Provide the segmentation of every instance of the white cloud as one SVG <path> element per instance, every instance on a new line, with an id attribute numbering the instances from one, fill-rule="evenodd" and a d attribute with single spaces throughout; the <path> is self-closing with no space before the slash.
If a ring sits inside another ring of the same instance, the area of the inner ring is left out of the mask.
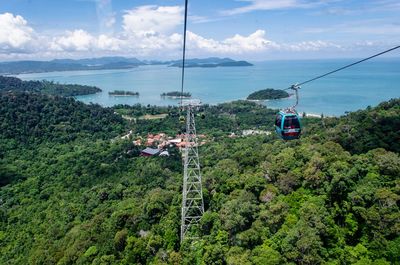
<path id="1" fill-rule="evenodd" d="M 97 48 L 101 50 L 112 51 L 120 51 L 122 46 L 123 46 L 123 41 L 119 39 L 115 38 L 103 34 L 99 36 L 97 40 Z"/>
<path id="2" fill-rule="evenodd" d="M 54 39 L 52 43 L 50 45 L 51 49 L 58 51 L 64 50 L 67 51 L 88 51 L 92 49 L 94 44 L 95 44 L 95 39 L 92 35 L 85 31 L 81 29 L 77 30 L 67 32 L 65 36 L 59 37 Z"/>
<path id="3" fill-rule="evenodd" d="M 183 20 L 183 8 L 180 6 L 165 6 L 145 5 L 126 11 L 122 18 L 123 19 L 122 24 L 123 31 L 119 37 L 123 44 L 124 50 L 133 52 L 145 56 L 153 54 L 164 54 L 181 49 L 182 43 L 182 37 L 179 33 L 174 33 L 178 25 L 182 24 Z"/>
<path id="4" fill-rule="evenodd" d="M 130 51 L 137 56 L 145 56 L 153 54 L 160 54 L 164 56 L 174 51 L 181 49 L 182 45 L 182 36 L 176 33 L 168 36 L 166 35 L 161 35 L 153 32 L 149 32 L 141 37 L 132 36 L 124 40 L 125 51 Z"/>
<path id="5" fill-rule="evenodd" d="M 113 15 L 109 17 L 105 20 L 105 22 L 104 23 L 107 28 L 110 28 L 114 26 L 116 22 L 116 19 L 114 15 Z"/>
<path id="6" fill-rule="evenodd" d="M 100 9 L 108 9 L 109 5 L 110 6 L 112 2 L 111 0 L 98 0 L 96 2 L 97 4 L 97 8 Z"/>
<path id="7" fill-rule="evenodd" d="M 127 11 L 123 16 L 123 27 L 126 33 L 136 35 L 144 35 L 147 33 L 154 33 L 167 34 L 172 32 L 175 28 L 177 26 L 181 24 L 183 19 L 183 14 L 182 16 L 183 8 L 180 6 L 160 6 L 149 5 L 145 6 L 141 6 L 131 10 Z"/>
<path id="8" fill-rule="evenodd" d="M 215 22 L 225 20 L 228 18 L 224 17 L 211 17 L 201 16 L 193 15 L 189 15 L 188 17 L 188 21 L 194 24 L 199 24 L 204 23 Z"/>
<path id="9" fill-rule="evenodd" d="M 340 45 L 330 42 L 318 40 L 314 41 L 305 41 L 293 44 L 282 44 L 279 49 L 290 51 L 294 51 L 298 52 L 305 51 L 318 51 L 326 49 L 340 49 L 344 48 Z"/>
<path id="10" fill-rule="evenodd" d="M 235 9 L 226 10 L 222 12 L 225 15 L 232 15 L 245 13 L 254 11 L 259 10 L 271 10 L 284 9 L 298 7 L 304 7 L 308 6 L 308 5 L 301 1 L 297 0 L 239 0 L 237 1 L 243 2 L 247 2 L 248 4 L 242 7 L 234 8 Z"/>
<path id="11" fill-rule="evenodd" d="M 278 43 L 267 39 L 265 30 L 258 30 L 248 36 L 244 36 L 237 34 L 232 37 L 220 41 L 212 39 L 208 39 L 191 32 L 188 35 L 188 46 L 192 53 L 206 53 L 224 55 L 233 55 L 252 54 L 252 55 L 266 51 L 280 51 L 293 52 L 314 51 L 318 51 L 326 49 L 332 49 L 339 50 L 343 48 L 341 45 L 330 42 L 320 40 L 310 41 L 304 41 L 296 43 Z"/>
<path id="12" fill-rule="evenodd" d="M 133 56 L 160 59 L 175 59 L 181 54 L 182 40 L 181 27 L 177 27 L 182 23 L 183 9 L 178 6 L 147 6 L 138 7 L 123 14 L 122 19 L 122 27 L 119 32 L 101 32 L 97 34 L 81 29 L 74 29 L 55 36 L 34 31 L 23 17 L 8 13 L 0 14 L 0 57 L 8 59 L 35 58 L 88 57 L 110 55 Z M 307 40 L 294 43 L 283 43 L 271 40 L 264 30 L 259 29 L 248 35 L 238 34 L 223 39 L 207 37 L 188 31 L 188 57 L 227 56 L 237 56 L 243 58 L 255 58 L 260 59 L 276 52 L 287 55 L 304 52 L 325 51 L 349 51 L 373 45 L 379 47 L 384 44 L 366 42 L 361 45 L 351 41 L 343 42 L 339 44 L 324 40 Z M 358 33 L 369 30 L 384 31 L 385 36 L 397 36 L 399 29 L 398 25 L 393 25 L 380 30 L 378 26 L 373 27 L 368 23 L 355 24 Z M 355 27 L 340 25 L 334 29 L 351 34 Z M 263 4 L 272 3 L 272 1 L 252 0 L 245 0 L 250 3 L 258 2 Z M 108 6 L 111 0 L 98 0 L 102 4 Z M 284 1 L 288 6 L 296 0 Z M 320 29 L 309 29 L 311 33 Z M 274 8 L 264 4 L 264 8 Z M 206 18 L 199 17 L 196 19 L 201 20 Z M 323 33 L 333 29 L 325 29 Z M 393 41 L 386 38 L 388 42 Z M 116 22 L 111 21 L 110 25 Z M 315 33 L 311 36 L 315 38 Z"/>
<path id="13" fill-rule="evenodd" d="M 261 30 L 256 31 L 248 36 L 244 36 L 237 34 L 234 36 L 221 41 L 219 41 L 212 39 L 207 39 L 194 33 L 189 32 L 188 37 L 189 43 L 189 47 L 203 51 L 207 51 L 212 53 L 229 54 L 240 54 L 252 52 L 259 52 L 276 46 L 276 44 L 270 41 L 265 38 L 265 31 Z"/>
<path id="14" fill-rule="evenodd" d="M 271 41 L 266 39 L 265 36 L 265 31 L 263 30 L 257 30 L 257 31 L 253 33 L 248 36 L 243 36 L 236 34 L 234 37 L 226 39 L 223 43 L 233 48 L 233 51 L 238 52 L 242 50 L 249 52 L 253 51 L 255 52 L 263 50 L 269 47 L 270 48 L 276 47 L 276 44 Z"/>
<path id="15" fill-rule="evenodd" d="M 19 16 L 15 16 L 10 13 L 0 14 L 0 53 L 5 53 L 13 51 L 27 52 L 31 43 L 34 38 L 34 30 L 30 27 L 28 25 L 27 21 L 23 17 Z"/>
<path id="16" fill-rule="evenodd" d="M 247 5 L 240 7 L 222 11 L 221 13 L 224 15 L 234 15 L 246 13 L 254 11 L 259 11 L 288 9 L 295 8 L 311 8 L 319 6 L 328 4 L 332 2 L 339 2 L 344 0 L 236 0 L 239 2 L 244 2 L 248 3 Z"/>
<path id="17" fill-rule="evenodd" d="M 99 23 L 99 29 L 101 33 L 111 33 L 113 32 L 113 28 L 116 22 L 116 14 L 117 13 L 113 12 L 112 5 L 112 1 L 110 0 L 97 0 L 96 3 L 96 11 Z"/>
<path id="18" fill-rule="evenodd" d="M 343 0 L 236 0 L 237 2 L 241 2 L 245 3 L 243 6 L 231 9 L 221 11 L 222 15 L 234 15 L 246 13 L 256 11 L 279 10 L 283 9 L 304 8 L 312 8 L 322 6 L 328 7 L 317 12 L 320 14 L 342 15 L 356 13 L 374 12 L 377 11 L 395 11 L 400 9 L 400 2 L 397 0 L 384 0 L 366 1 L 362 1 L 358 4 L 356 9 L 350 9 L 342 7 L 329 7 L 330 3 L 346 2 Z"/>
<path id="19" fill-rule="evenodd" d="M 126 41 L 103 34 L 99 35 L 98 37 L 94 36 L 87 32 L 81 29 L 72 31 L 68 31 L 64 36 L 53 38 L 49 46 L 50 50 L 57 51 L 75 52 L 94 51 L 121 51 L 125 42 Z"/>

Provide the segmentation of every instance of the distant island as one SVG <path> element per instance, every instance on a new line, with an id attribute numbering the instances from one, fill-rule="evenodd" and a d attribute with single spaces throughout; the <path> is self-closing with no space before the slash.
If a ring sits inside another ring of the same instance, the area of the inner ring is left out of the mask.
<path id="1" fill-rule="evenodd" d="M 278 90 L 269 88 L 269 89 L 260 90 L 250 94 L 247 98 L 249 100 L 262 100 L 277 99 L 286 98 L 290 96 L 286 91 L 282 90 Z"/>
<path id="2" fill-rule="evenodd" d="M 111 92 L 108 92 L 109 95 L 114 96 L 139 96 L 139 92 L 126 91 L 120 90 L 115 90 Z"/>
<path id="3" fill-rule="evenodd" d="M 147 65 L 164 65 L 172 67 L 181 67 L 183 63 L 179 60 L 164 61 L 148 60 L 140 60 L 136 58 L 114 57 L 101 57 L 99 58 L 93 58 L 73 60 L 74 59 L 57 59 L 49 61 L 24 61 L 4 62 L 0 63 L 0 74 L 7 75 L 11 75 L 29 73 L 35 73 L 61 71 L 92 70 L 121 69 L 129 69 Z M 211 58 L 197 59 L 189 59 L 185 62 L 187 67 L 223 67 L 246 66 L 251 66 L 253 65 L 245 61 L 236 61 L 229 58 L 225 58 L 209 57 Z"/>
<path id="4" fill-rule="evenodd" d="M 191 98 L 191 93 L 187 92 L 183 92 L 183 93 L 178 91 L 174 91 L 172 92 L 162 93 L 161 96 L 162 97 L 180 98 L 182 97 L 183 98 Z"/>
<path id="5" fill-rule="evenodd" d="M 52 95 L 69 97 L 94 94 L 103 91 L 99 88 L 94 86 L 81 85 L 75 84 L 62 84 L 44 80 L 42 81 L 22 81 L 21 79 L 14 77 L 0 76 L 0 92 L 31 92 Z"/>
<path id="6" fill-rule="evenodd" d="M 210 57 L 212 58 L 200 59 L 190 59 L 186 61 L 185 66 L 186 67 L 190 68 L 197 67 L 206 68 L 225 67 L 229 67 L 248 66 L 252 66 L 254 65 L 246 61 L 236 61 L 229 58 L 224 58 Z M 172 63 L 168 66 L 173 67 L 182 67 L 182 61 L 176 61 Z"/>

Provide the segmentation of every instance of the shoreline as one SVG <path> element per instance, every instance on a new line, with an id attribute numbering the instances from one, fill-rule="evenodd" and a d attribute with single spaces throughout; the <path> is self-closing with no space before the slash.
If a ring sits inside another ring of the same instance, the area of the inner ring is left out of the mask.
<path id="1" fill-rule="evenodd" d="M 108 94 L 109 96 L 114 97 L 139 97 L 139 95 L 114 95 Z"/>
<path id="2" fill-rule="evenodd" d="M 208 103 L 204 102 L 203 105 L 216 106 L 221 104 L 225 104 L 230 103 L 237 101 L 246 101 L 253 102 L 257 104 L 261 104 L 263 105 L 268 109 L 277 111 L 277 112 L 283 108 L 274 108 L 270 107 L 262 103 L 266 100 L 249 100 L 241 98 L 238 99 L 230 100 L 213 103 Z M 321 118 L 322 115 L 326 118 L 339 117 L 346 115 L 345 112 L 344 112 L 340 114 L 324 114 L 326 113 L 318 114 L 314 112 L 300 111 L 298 113 L 301 118 L 302 118 L 304 112 L 306 113 L 306 117 L 309 118 Z M 159 107 L 174 106 L 178 106 L 178 103 L 173 103 L 171 104 L 164 105 L 160 104 L 154 104 L 151 106 Z M 120 103 L 118 103 L 111 105 L 104 105 L 100 103 L 96 103 L 104 107 L 111 107 L 111 108 L 119 104 Z M 80 96 L 74 96 L 75 99 L 84 103 L 85 104 L 90 104 L 90 102 L 85 101 L 78 98 L 76 98 Z M 136 104 L 140 104 L 144 106 L 148 104 L 144 103 L 134 103 Z M 180 97 L 177 97 L 173 98 L 169 98 L 175 100 L 180 99 Z M 128 96 L 122 95 L 124 96 L 115 96 L 118 97 L 129 97 L 129 94 Z M 192 99 L 190 98 L 182 98 L 185 99 Z M 274 100 L 267 100 L 270 101 L 276 101 Z M 98 94 L 103 92 L 98 92 L 100 93 L 95 93 Z M 138 97 L 140 96 L 136 96 L 134 97 Z M 96 94 L 91 94 L 94 95 Z M 276 100 L 277 101 L 280 99 Z M 134 105 L 133 103 L 132 106 Z M 353 110 L 356 111 L 358 110 Z"/>
<path id="3" fill-rule="evenodd" d="M 182 99 L 180 98 L 185 99 L 190 99 L 193 97 L 187 97 L 173 96 L 161 96 L 161 98 L 165 98 L 176 99 Z"/>

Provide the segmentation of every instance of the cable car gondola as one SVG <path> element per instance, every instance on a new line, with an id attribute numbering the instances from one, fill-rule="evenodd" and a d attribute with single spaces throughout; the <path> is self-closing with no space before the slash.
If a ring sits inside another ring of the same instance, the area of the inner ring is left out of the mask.
<path id="1" fill-rule="evenodd" d="M 275 122 L 275 130 L 278 135 L 284 140 L 290 140 L 299 139 L 301 134 L 302 127 L 301 126 L 300 116 L 295 109 L 298 103 L 298 89 L 301 87 L 294 85 L 290 88 L 296 91 L 296 104 L 293 106 L 284 110 L 282 110 L 277 114 Z"/>
<path id="2" fill-rule="evenodd" d="M 297 112 L 295 111 L 284 110 L 279 112 L 276 118 L 275 125 L 275 129 L 277 133 L 282 139 L 286 140 L 290 140 L 299 139 L 301 134 L 301 125 L 300 118 Z"/>

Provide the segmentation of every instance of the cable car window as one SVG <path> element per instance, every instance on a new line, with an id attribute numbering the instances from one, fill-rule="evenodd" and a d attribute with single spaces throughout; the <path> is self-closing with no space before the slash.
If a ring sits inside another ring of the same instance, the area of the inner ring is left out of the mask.
<path id="1" fill-rule="evenodd" d="M 281 127 L 282 117 L 279 113 L 276 117 L 275 125 L 279 127 Z"/>
<path id="2" fill-rule="evenodd" d="M 297 116 L 287 116 L 286 118 L 285 116 L 284 127 L 285 128 L 300 128 L 300 124 L 298 119 Z"/>

